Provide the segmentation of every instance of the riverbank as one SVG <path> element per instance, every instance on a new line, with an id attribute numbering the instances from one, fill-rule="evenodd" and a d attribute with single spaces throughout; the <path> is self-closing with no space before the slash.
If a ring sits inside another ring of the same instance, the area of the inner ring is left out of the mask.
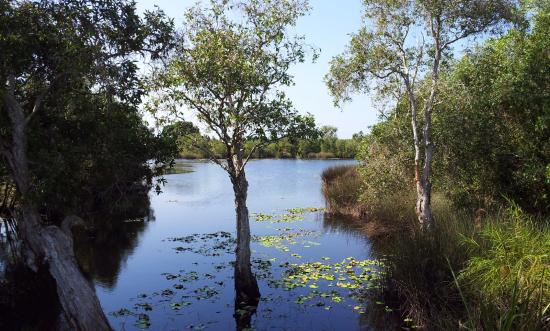
<path id="1" fill-rule="evenodd" d="M 464 328 L 475 330 L 541 330 L 550 327 L 550 276 L 548 272 L 550 264 L 550 232 L 544 220 L 528 215 L 513 205 L 507 208 L 484 215 L 457 210 L 441 195 L 434 196 L 433 208 L 437 226 L 429 233 L 418 232 L 414 226 L 415 217 L 410 206 L 414 206 L 414 199 L 406 195 L 370 208 L 361 201 L 361 183 L 357 169 L 348 166 L 327 169 L 323 175 L 323 189 L 329 213 L 353 216 L 372 240 L 380 254 L 384 256 L 388 268 L 384 282 L 384 298 L 400 311 L 403 319 L 408 325 L 427 330 Z"/>
<path id="2" fill-rule="evenodd" d="M 354 160 L 354 157 L 337 157 L 331 153 L 313 153 L 313 155 L 309 155 L 306 157 L 299 157 L 285 156 L 277 157 L 273 156 L 257 157 L 251 157 L 250 160 L 279 160 L 283 159 L 294 160 Z M 206 161 L 211 160 L 203 156 L 196 154 L 189 153 L 179 154 L 179 159 L 187 160 Z M 223 159 L 220 154 L 219 159 Z"/>

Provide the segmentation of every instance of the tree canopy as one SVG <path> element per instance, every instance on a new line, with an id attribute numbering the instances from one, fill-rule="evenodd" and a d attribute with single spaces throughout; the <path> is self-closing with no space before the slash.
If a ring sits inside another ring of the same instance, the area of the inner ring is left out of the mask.
<path id="1" fill-rule="evenodd" d="M 409 0 L 390 1 L 366 0 L 362 2 L 364 7 L 364 25 L 357 34 L 352 35 L 350 44 L 344 54 L 337 56 L 332 60 L 330 71 L 325 80 L 336 105 L 351 99 L 351 94 L 357 92 L 369 92 L 372 88 L 382 97 L 395 102 L 404 96 L 408 105 L 411 120 L 412 142 L 414 149 L 414 176 L 417 194 L 416 211 L 421 229 L 433 228 L 433 217 L 431 211 L 431 182 L 433 157 L 432 114 L 436 104 L 442 101 L 438 93 L 440 88 L 440 69 L 452 54 L 450 47 L 458 41 L 484 33 L 497 31 L 504 25 L 516 18 L 517 4 L 510 0 L 493 1 L 479 0 L 437 1 Z"/>
<path id="2" fill-rule="evenodd" d="M 291 65 L 305 60 L 309 49 L 314 57 L 316 52 L 304 44 L 303 37 L 288 37 L 287 26 L 295 24 L 297 19 L 308 11 L 308 4 L 304 1 L 271 0 L 267 1 L 212 1 L 209 8 L 198 6 L 191 8 L 186 14 L 186 25 L 179 36 L 176 48 L 167 67 L 159 70 L 154 78 L 158 92 L 162 94 L 150 106 L 156 111 L 169 103 L 169 113 L 182 117 L 185 112 L 184 107 L 195 113 L 199 120 L 206 124 L 211 133 L 227 146 L 223 159 L 232 157 L 231 147 L 241 145 L 246 140 L 258 141 L 256 148 L 289 135 L 296 136 L 313 131 L 314 123 L 312 116 L 299 115 L 280 87 L 292 85 L 292 77 L 288 71 Z M 198 143 L 197 147 L 208 153 L 212 159 L 218 160 L 208 145 Z M 248 155 L 243 158 L 245 165 Z"/>

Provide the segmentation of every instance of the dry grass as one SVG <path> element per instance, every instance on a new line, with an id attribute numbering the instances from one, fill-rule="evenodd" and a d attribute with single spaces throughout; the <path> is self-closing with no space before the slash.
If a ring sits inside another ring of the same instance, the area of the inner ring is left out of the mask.
<path id="1" fill-rule="evenodd" d="M 336 166 L 328 168 L 322 173 L 322 191 L 326 201 L 328 213 L 349 216 L 356 218 L 364 218 L 366 215 L 366 208 L 363 204 L 359 203 L 359 199 L 361 192 L 361 182 L 355 165 L 347 165 L 343 166 Z"/>
<path id="2" fill-rule="evenodd" d="M 370 237 L 374 239 L 380 239 L 387 238 L 397 233 L 410 232 L 414 223 L 414 208 L 407 208 L 414 205 L 414 197 L 408 194 L 397 193 L 384 199 L 384 203 L 378 204 L 374 209 L 362 200 L 361 179 L 356 165 L 346 165 L 344 166 L 336 166 L 328 168 L 322 173 L 322 178 L 323 184 L 322 188 L 326 203 L 328 212 L 330 214 L 347 216 L 361 222 L 363 226 L 363 231 Z"/>
<path id="3" fill-rule="evenodd" d="M 330 152 L 319 152 L 317 153 L 308 153 L 307 156 L 308 159 L 329 159 L 336 158 L 336 156 L 334 153 Z"/>

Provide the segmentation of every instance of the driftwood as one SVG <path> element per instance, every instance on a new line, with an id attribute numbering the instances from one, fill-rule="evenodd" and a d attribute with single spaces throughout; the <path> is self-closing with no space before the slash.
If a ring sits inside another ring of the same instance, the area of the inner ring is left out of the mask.
<path id="1" fill-rule="evenodd" d="M 72 237 L 70 233 L 70 224 L 74 224 L 75 217 L 68 218 L 69 222 L 64 222 L 64 229 L 54 226 L 43 227 L 39 224 L 40 216 L 32 210 L 25 210 L 23 214 L 23 221 L 20 227 L 22 237 L 24 237 L 26 264 L 35 270 L 43 263 L 51 276 L 55 280 L 57 293 L 62 310 L 57 329 L 62 330 L 111 330 L 92 285 L 82 274 L 77 264 L 74 254 Z"/>

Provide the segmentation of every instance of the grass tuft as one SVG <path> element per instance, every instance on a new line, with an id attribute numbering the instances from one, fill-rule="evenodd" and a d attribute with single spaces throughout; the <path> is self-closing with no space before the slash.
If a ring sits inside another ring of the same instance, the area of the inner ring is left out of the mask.
<path id="1" fill-rule="evenodd" d="M 400 310 L 407 327 L 413 327 L 427 330 L 454 329 L 477 330 L 550 330 L 550 231 L 548 219 L 538 219 L 525 213 L 511 201 L 508 209 L 493 212 L 459 210 L 442 194 L 433 194 L 432 206 L 436 225 L 430 232 L 421 232 L 415 225 L 417 221 L 414 212 L 414 194 L 405 191 L 365 198 L 356 166 L 339 166 L 327 169 L 323 174 L 323 191 L 329 212 L 362 218 L 366 234 L 370 236 L 378 253 L 384 258 L 387 269 L 383 282 L 384 291 L 379 294 L 385 302 Z M 367 207 L 366 201 L 376 202 Z"/>
<path id="2" fill-rule="evenodd" d="M 362 204 L 358 203 L 361 190 L 360 182 L 357 171 L 356 165 L 343 165 L 341 166 L 334 166 L 326 169 L 321 175 L 323 184 L 322 191 L 326 202 L 327 212 L 333 214 L 339 214 L 361 218 L 366 214 L 366 209 Z"/>

